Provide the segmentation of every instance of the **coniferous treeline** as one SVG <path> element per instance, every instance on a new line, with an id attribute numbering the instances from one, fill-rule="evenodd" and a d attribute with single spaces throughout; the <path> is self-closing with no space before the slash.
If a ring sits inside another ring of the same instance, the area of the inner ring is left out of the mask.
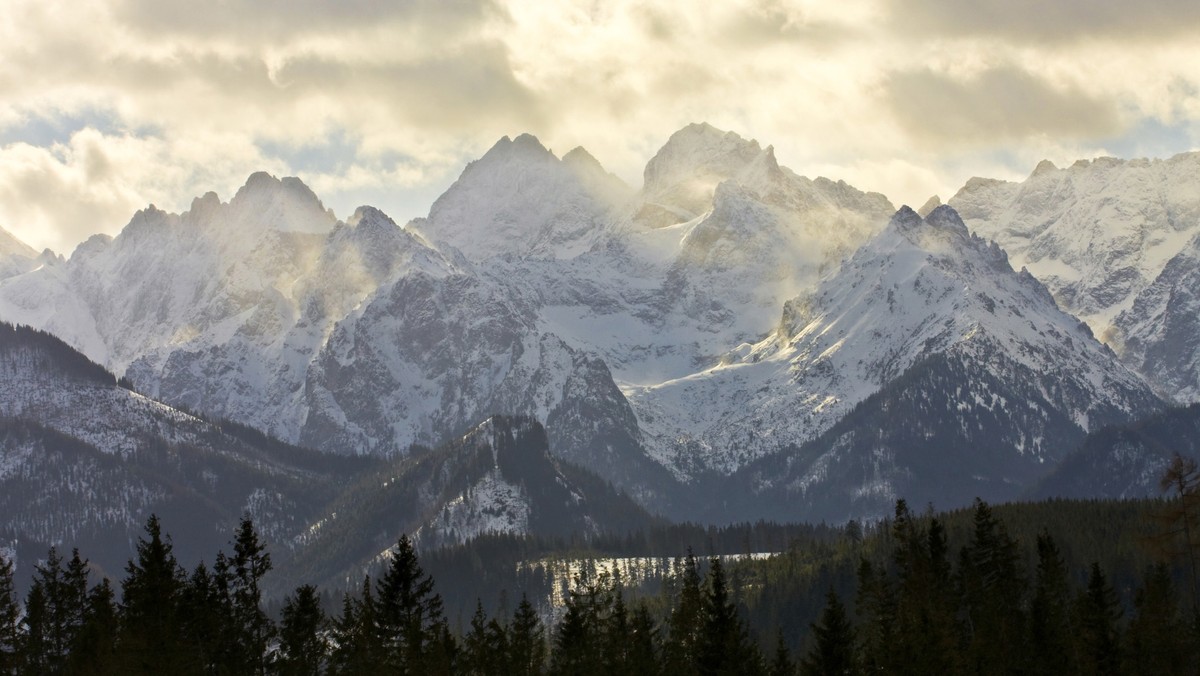
<path id="1" fill-rule="evenodd" d="M 374 674 L 870 674 L 1191 674 L 1200 668 L 1200 613 L 1193 581 L 1198 549 L 1195 532 L 1200 511 L 1200 469 L 1179 458 L 1163 482 L 1175 497 L 1158 505 L 1152 549 L 1161 559 L 1132 578 L 1133 592 L 1126 604 L 1101 563 L 1081 564 L 1045 529 L 1031 541 L 1021 541 L 989 505 L 978 500 L 969 515 L 969 533 L 957 550 L 943 517 L 913 514 L 904 501 L 897 502 L 893 518 L 865 537 L 853 526 L 844 539 L 860 553 L 850 592 L 807 590 L 824 609 L 800 637 L 756 631 L 749 620 L 755 606 L 782 592 L 744 564 L 726 565 L 720 557 L 679 559 L 662 590 L 649 596 L 605 569 L 582 565 L 551 626 L 544 625 L 539 600 L 523 597 L 514 610 L 486 613 L 480 601 L 468 622 L 451 622 L 431 577 L 423 571 L 411 541 L 402 536 L 376 578 L 369 575 L 327 616 L 316 588 L 304 584 L 286 598 L 275 621 L 264 612 L 261 584 L 272 563 L 249 518 L 242 519 L 228 556 L 219 552 L 211 568 L 201 564 L 189 573 L 178 565 L 157 517 L 150 518 L 117 590 L 106 579 L 90 585 L 88 564 L 76 550 L 67 561 L 54 549 L 35 569 L 32 588 L 20 606 L 14 590 L 12 562 L 0 560 L 0 674 Z"/>

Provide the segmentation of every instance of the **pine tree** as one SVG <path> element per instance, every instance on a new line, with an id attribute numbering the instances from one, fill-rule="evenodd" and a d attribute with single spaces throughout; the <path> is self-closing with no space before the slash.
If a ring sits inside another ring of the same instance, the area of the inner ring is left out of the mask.
<path id="1" fill-rule="evenodd" d="M 126 567 L 126 577 L 122 584 L 122 600 L 120 604 L 120 623 L 118 641 L 118 656 L 122 671 L 131 674 L 150 674 L 183 673 L 186 663 L 186 656 L 182 649 L 182 632 L 180 624 L 179 609 L 185 575 L 175 559 L 171 542 L 163 536 L 158 518 L 152 514 L 145 527 L 147 537 L 140 538 L 136 546 L 136 561 L 130 561 Z"/>
<path id="2" fill-rule="evenodd" d="M 792 661 L 790 653 L 784 640 L 782 631 L 777 632 L 775 653 L 768 671 L 769 676 L 794 676 L 796 672 L 796 666 Z"/>
<path id="3" fill-rule="evenodd" d="M 1004 525 L 996 519 L 987 503 L 976 498 L 973 523 L 974 528 L 970 545 L 960 552 L 959 587 L 965 613 L 966 651 L 969 662 L 968 669 L 980 674 L 1007 674 L 1019 669 L 1029 658 L 1024 641 L 1027 634 L 1024 605 L 1025 587 L 1017 544 L 1009 535 Z"/>
<path id="4" fill-rule="evenodd" d="M 831 590 L 826 595 L 827 602 L 819 623 L 811 625 L 815 640 L 813 647 L 802 661 L 800 671 L 804 676 L 851 675 L 860 673 L 857 666 L 854 655 L 855 635 L 844 606 L 835 592 Z"/>
<path id="5" fill-rule="evenodd" d="M 1031 672 L 1048 676 L 1068 673 L 1074 661 L 1071 657 L 1073 648 L 1071 637 L 1073 633 L 1071 626 L 1071 591 L 1066 565 L 1055 542 L 1048 533 L 1044 532 L 1037 537 L 1038 560 L 1034 591 L 1030 611 L 1030 652 L 1032 656 Z"/>
<path id="6" fill-rule="evenodd" d="M 410 539 L 404 534 L 393 549 L 389 565 L 377 586 L 379 612 L 377 626 L 388 666 L 402 673 L 440 673 L 449 669 L 454 649 L 443 614 L 442 598 L 434 592 L 434 581 L 422 571 Z"/>
<path id="7" fill-rule="evenodd" d="M 322 672 L 328 647 L 323 636 L 326 620 L 316 588 L 311 585 L 303 585 L 297 589 L 293 595 L 285 599 L 279 634 L 281 655 L 276 667 L 277 672 L 286 676 L 316 676 Z"/>
<path id="8" fill-rule="evenodd" d="M 1123 655 L 1125 662 L 1123 673 L 1135 676 L 1186 674 L 1196 672 L 1196 647 L 1190 639 L 1190 631 L 1181 614 L 1178 596 L 1168 567 L 1163 563 L 1145 570 L 1141 587 L 1135 593 L 1135 614 L 1128 627 Z"/>
<path id="9" fill-rule="evenodd" d="M 232 615 L 226 574 L 211 574 L 209 570 L 202 561 L 197 566 L 181 591 L 180 600 L 180 625 L 189 665 L 201 673 L 213 674 L 234 669 L 232 633 L 237 630 L 229 626 L 229 619 Z M 219 566 L 224 572 L 229 566 L 223 556 L 218 556 Z"/>
<path id="10" fill-rule="evenodd" d="M 1158 544 L 1163 553 L 1172 558 L 1182 559 L 1187 574 L 1189 597 L 1189 607 L 1195 623 L 1200 624 L 1200 554 L 1200 466 L 1195 459 L 1183 457 L 1176 453 L 1160 482 L 1161 491 L 1170 493 L 1172 498 L 1165 507 L 1160 517 L 1164 527 L 1158 538 Z"/>
<path id="11" fill-rule="evenodd" d="M 658 631 L 649 610 L 644 602 L 640 602 L 635 606 L 630 619 L 630 630 L 628 652 L 629 673 L 641 676 L 655 676 L 660 672 L 659 656 Z"/>
<path id="12" fill-rule="evenodd" d="M 114 592 L 108 580 L 104 579 L 90 590 L 87 601 L 87 607 L 82 626 L 76 638 L 69 662 L 69 673 L 79 676 L 98 676 L 105 674 L 116 673 L 117 610 Z"/>
<path id="13" fill-rule="evenodd" d="M 1120 665 L 1118 622 L 1121 612 L 1115 592 L 1108 582 L 1098 563 L 1093 562 L 1087 588 L 1076 601 L 1076 612 L 1078 619 L 1080 668 L 1082 672 L 1099 676 L 1118 674 Z"/>
<path id="14" fill-rule="evenodd" d="M 698 672 L 704 676 L 713 676 L 729 674 L 749 674 L 759 670 L 760 656 L 755 645 L 750 642 L 747 630 L 742 622 L 732 601 L 721 559 L 715 556 L 710 559 L 710 566 L 702 609 L 703 621 L 699 654 L 700 658 Z"/>
<path id="15" fill-rule="evenodd" d="M 46 597 L 44 587 L 35 580 L 26 598 L 18 651 L 20 665 L 17 673 L 35 675 L 50 673 L 51 665 L 49 661 L 50 643 L 47 637 L 48 622 Z"/>
<path id="16" fill-rule="evenodd" d="M 266 670 L 266 654 L 267 644 L 275 631 L 271 621 L 261 607 L 261 580 L 272 567 L 270 556 L 254 528 L 251 518 L 247 515 L 241 519 L 234 543 L 234 556 L 230 559 L 229 576 L 232 617 L 232 626 L 236 631 L 234 645 L 238 646 L 237 671 L 262 675 Z"/>
<path id="17" fill-rule="evenodd" d="M 896 673 L 903 667 L 897 663 L 892 647 L 897 643 L 896 632 L 897 625 L 895 593 L 887 576 L 864 558 L 860 564 L 857 575 L 858 583 L 856 609 L 859 616 L 860 636 L 860 663 L 866 673 Z"/>
<path id="18" fill-rule="evenodd" d="M 670 676 L 689 676 L 696 673 L 699 667 L 699 653 L 704 621 L 701 582 L 696 559 L 689 548 L 681 569 L 676 576 L 678 591 L 668 623 L 668 634 L 664 649 L 664 673 Z"/>
<path id="19" fill-rule="evenodd" d="M 6 675 L 11 674 L 16 670 L 18 663 L 19 631 L 19 618 L 20 614 L 14 580 L 14 563 L 0 554 L 0 674 Z"/>
<path id="20" fill-rule="evenodd" d="M 604 614 L 603 586 L 596 580 L 588 567 L 584 566 L 577 576 L 565 602 L 565 612 L 554 638 L 554 649 L 551 655 L 550 673 L 556 676 L 594 676 L 604 672 L 601 618 Z"/>
<path id="21" fill-rule="evenodd" d="M 509 671 L 514 676 L 537 676 L 542 674 L 546 660 L 546 649 L 545 632 L 539 617 L 527 597 L 523 595 L 514 615 L 510 626 Z"/>
<path id="22" fill-rule="evenodd" d="M 490 673 L 491 657 L 489 650 L 487 631 L 487 620 L 482 605 L 481 600 L 477 599 L 476 608 L 470 622 L 468 634 L 463 638 L 463 669 L 462 673 L 474 676 L 482 676 Z"/>
<path id="23" fill-rule="evenodd" d="M 41 651 L 40 655 L 29 654 L 26 658 L 48 673 L 58 674 L 65 672 L 70 654 L 83 623 L 87 607 L 87 563 L 80 558 L 77 550 L 65 569 L 56 548 L 51 547 L 44 563 L 35 565 L 34 586 L 37 590 L 42 604 L 41 611 L 26 619 L 30 632 L 40 637 L 36 644 Z"/>
<path id="24" fill-rule="evenodd" d="M 362 585 L 362 592 L 357 600 L 352 594 L 345 595 L 341 614 L 333 623 L 333 636 L 335 647 L 330 659 L 329 674 L 350 675 L 369 673 L 380 668 L 385 658 L 384 649 L 377 630 L 377 607 L 373 597 L 371 579 L 366 576 Z"/>

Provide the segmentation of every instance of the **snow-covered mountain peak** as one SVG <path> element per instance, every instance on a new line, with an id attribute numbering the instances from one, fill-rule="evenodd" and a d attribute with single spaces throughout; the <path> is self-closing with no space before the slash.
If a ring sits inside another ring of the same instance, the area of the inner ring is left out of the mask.
<path id="1" fill-rule="evenodd" d="M 1050 172 L 1057 171 L 1058 167 L 1053 162 L 1048 159 L 1044 159 L 1038 163 L 1031 174 L 1031 177 L 1035 177 L 1042 174 Z"/>
<path id="2" fill-rule="evenodd" d="M 409 226 L 433 242 L 449 244 L 471 260 L 477 261 L 501 255 L 541 258 L 571 258 L 591 248 L 599 238 L 614 209 L 628 200 L 630 189 L 602 169 L 594 159 L 575 153 L 570 161 L 560 160 L 532 136 L 524 134 L 513 140 L 503 138 L 478 160 L 469 163 L 458 179 L 432 206 L 428 218 L 415 220 Z"/>
<path id="3" fill-rule="evenodd" d="M 331 210 L 326 209 L 314 192 L 297 177 L 276 178 L 265 172 L 256 172 L 249 177 L 245 185 L 239 189 L 229 204 L 230 220 L 242 226 L 265 227 L 281 232 L 324 234 L 332 230 L 337 221 Z"/>
<path id="4" fill-rule="evenodd" d="M 675 133 L 647 164 L 644 172 L 643 201 L 681 210 L 693 216 L 701 214 L 709 208 L 716 186 L 723 181 L 739 177 L 749 168 L 756 164 L 760 174 L 779 170 L 772 149 L 763 150 L 757 141 L 744 139 L 736 133 L 719 130 L 706 123 L 688 125 Z"/>

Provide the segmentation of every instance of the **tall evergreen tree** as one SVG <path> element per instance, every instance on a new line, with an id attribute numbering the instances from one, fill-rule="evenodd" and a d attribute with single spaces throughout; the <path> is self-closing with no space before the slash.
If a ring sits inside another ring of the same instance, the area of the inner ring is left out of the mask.
<path id="1" fill-rule="evenodd" d="M 550 673 L 556 676 L 597 676 L 604 673 L 602 619 L 606 615 L 603 582 L 596 579 L 592 570 L 585 566 L 577 576 L 565 602 L 565 611 L 554 638 L 554 649 L 551 655 Z"/>
<path id="2" fill-rule="evenodd" d="M 681 676 L 695 674 L 698 670 L 704 620 L 703 597 L 701 587 L 701 580 L 696 559 L 690 548 L 676 576 L 677 593 L 668 622 L 668 633 L 664 648 L 664 673 L 668 676 Z"/>
<path id="3" fill-rule="evenodd" d="M 1133 676 L 1188 674 L 1197 672 L 1196 646 L 1189 628 L 1181 613 L 1178 596 L 1168 566 L 1161 564 L 1146 569 L 1140 586 L 1135 595 L 1135 613 L 1126 632 L 1123 673 Z"/>
<path id="4" fill-rule="evenodd" d="M 229 619 L 232 615 L 226 573 L 212 574 L 202 561 L 196 567 L 181 591 L 180 600 L 180 627 L 189 665 L 202 674 L 214 674 L 235 669 L 232 634 L 238 630 L 230 626 Z M 221 571 L 226 571 L 228 566 L 223 556 L 218 556 Z"/>
<path id="5" fill-rule="evenodd" d="M 279 634 L 280 644 L 280 657 L 276 665 L 276 671 L 285 676 L 315 676 L 322 673 L 328 647 L 324 635 L 326 620 L 316 588 L 311 585 L 303 585 L 296 590 L 294 594 L 286 598 L 282 610 L 282 617 Z"/>
<path id="6" fill-rule="evenodd" d="M 710 561 L 706 592 L 703 598 L 703 623 L 699 656 L 698 672 L 704 676 L 714 676 L 730 674 L 750 674 L 761 670 L 761 659 L 756 646 L 750 641 L 746 627 L 742 622 L 732 601 L 723 565 L 719 557 L 713 556 Z"/>
<path id="7" fill-rule="evenodd" d="M 896 673 L 902 668 L 892 650 L 897 641 L 897 617 L 895 592 L 891 583 L 884 571 L 878 569 L 864 558 L 859 565 L 857 576 L 858 583 L 856 609 L 859 616 L 860 636 L 860 663 L 866 673 Z"/>
<path id="8" fill-rule="evenodd" d="M 35 580 L 26 598 L 19 643 L 19 663 L 18 674 L 35 676 L 51 672 L 50 653 L 50 642 L 47 636 L 48 625 L 46 595 L 43 586 Z"/>
<path id="9" fill-rule="evenodd" d="M 1074 663 L 1071 620 L 1071 602 L 1072 594 L 1066 565 L 1054 540 L 1048 533 L 1044 532 L 1037 537 L 1037 549 L 1038 559 L 1034 590 L 1030 610 L 1030 644 L 1031 662 L 1029 666 L 1031 673 L 1052 676 L 1068 673 Z"/>
<path id="10" fill-rule="evenodd" d="M 1119 674 L 1120 665 L 1120 638 L 1117 624 L 1121 614 L 1120 606 L 1115 593 L 1098 563 L 1092 563 L 1087 589 L 1078 597 L 1077 606 L 1080 669 L 1084 673 L 1102 676 Z"/>
<path id="11" fill-rule="evenodd" d="M 463 638 L 462 673 L 473 676 L 482 676 L 492 673 L 493 657 L 489 651 L 487 631 L 487 619 L 483 609 L 481 600 L 477 599 L 476 607 L 471 619 L 467 634 Z"/>
<path id="12" fill-rule="evenodd" d="M 1160 488 L 1172 498 L 1165 507 L 1161 517 L 1165 527 L 1158 539 L 1162 551 L 1170 557 L 1182 560 L 1187 573 L 1189 606 L 1194 622 L 1200 625 L 1200 466 L 1195 459 L 1183 457 L 1176 453 L 1160 481 Z"/>
<path id="13" fill-rule="evenodd" d="M 510 623 L 509 672 L 514 676 L 538 676 L 543 673 L 546 657 L 546 646 L 545 631 L 535 609 L 524 594 Z"/>
<path id="14" fill-rule="evenodd" d="M 77 676 L 97 676 L 116 673 L 117 610 L 114 592 L 108 580 L 104 579 L 92 588 L 88 594 L 87 607 L 82 626 L 76 637 L 69 661 L 68 672 Z"/>
<path id="15" fill-rule="evenodd" d="M 811 625 L 815 640 L 813 647 L 801 662 L 800 671 L 803 676 L 855 675 L 860 673 L 854 655 L 855 637 L 854 630 L 844 607 L 836 593 L 831 590 L 827 593 L 827 601 L 819 623 Z"/>
<path id="16" fill-rule="evenodd" d="M 20 614 L 14 580 L 14 563 L 0 554 L 0 674 L 7 675 L 14 673 L 18 665 L 19 621 Z"/>
<path id="17" fill-rule="evenodd" d="M 452 667 L 448 662 L 452 657 L 453 646 L 447 644 L 448 628 L 443 615 L 442 599 L 434 590 L 434 582 L 421 568 L 410 538 L 404 534 L 392 551 L 389 566 L 377 584 L 378 607 L 377 627 L 388 665 L 400 673 L 440 673 Z"/>
<path id="18" fill-rule="evenodd" d="M 261 607 L 262 598 L 261 585 L 262 579 L 272 567 L 270 556 L 254 528 L 251 518 L 246 514 L 241 520 L 233 543 L 234 553 L 229 562 L 229 577 L 232 623 L 236 633 L 232 644 L 238 646 L 237 663 L 239 672 L 263 675 L 266 670 L 266 653 L 267 645 L 274 632 L 273 624 Z"/>
<path id="19" fill-rule="evenodd" d="M 1014 672 L 1027 662 L 1028 654 L 1025 643 L 1026 621 L 1024 606 L 1026 584 L 1023 576 L 1017 543 L 1009 535 L 1004 525 L 995 517 L 987 503 L 976 498 L 973 521 L 974 527 L 970 544 L 962 550 L 960 557 L 959 587 L 965 614 L 966 651 L 970 670 L 980 674 L 1005 674 Z"/>
<path id="20" fill-rule="evenodd" d="M 371 578 L 366 576 L 362 585 L 361 595 L 356 599 L 351 593 L 344 596 L 341 614 L 333 622 L 333 642 L 335 646 L 330 659 L 328 673 L 349 676 L 381 669 L 385 659 L 384 649 L 377 630 L 377 607 L 373 597 Z"/>
<path id="21" fill-rule="evenodd" d="M 639 602 L 634 607 L 630 621 L 630 630 L 628 650 L 628 659 L 629 673 L 641 676 L 656 676 L 660 670 L 659 660 L 660 656 L 658 631 L 648 608 L 644 602 Z"/>
<path id="22" fill-rule="evenodd" d="M 794 676 L 796 672 L 796 666 L 792 660 L 790 652 L 784 640 L 782 631 L 777 633 L 776 642 L 776 646 L 773 659 L 767 672 L 769 676 Z M 853 644 L 850 649 L 853 651 Z"/>
<path id="23" fill-rule="evenodd" d="M 186 574 L 176 561 L 170 539 L 163 536 L 159 519 L 153 514 L 145 525 L 146 536 L 138 540 L 136 547 L 136 560 L 128 562 L 122 588 L 118 642 L 118 658 L 123 672 L 130 674 L 152 674 L 183 673 L 186 665 L 186 654 L 181 650 L 182 640 L 179 607 Z"/>

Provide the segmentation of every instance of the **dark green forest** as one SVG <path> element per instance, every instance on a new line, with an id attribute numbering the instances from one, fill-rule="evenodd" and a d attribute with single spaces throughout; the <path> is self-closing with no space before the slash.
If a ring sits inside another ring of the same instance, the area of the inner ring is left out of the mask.
<path id="1" fill-rule="evenodd" d="M 1137 501 L 1053 501 L 995 506 L 977 500 L 972 508 L 947 513 L 915 512 L 901 499 L 891 518 L 865 527 L 853 521 L 843 528 L 758 524 L 719 529 L 683 525 L 567 543 L 496 537 L 419 556 L 410 538 L 402 536 L 379 566 L 336 594 L 303 584 L 279 603 L 266 603 L 261 584 L 272 568 L 270 553 L 248 517 L 242 519 L 228 553 L 186 572 L 175 559 L 172 540 L 157 517 L 150 517 L 120 580 L 98 579 L 77 549 L 68 559 L 53 548 L 34 568 L 29 594 L 18 599 L 12 562 L 0 559 L 0 674 L 764 674 L 1195 674 L 1200 667 L 1200 617 L 1196 559 L 1200 551 L 1200 473 L 1195 462 L 1177 456 L 1163 479 L 1166 499 Z M 554 550 L 581 562 L 557 605 L 548 603 L 549 577 L 480 577 L 479 570 L 513 570 Z M 654 583 L 634 583 L 603 563 L 618 555 L 661 560 Z M 768 558 L 695 555 L 693 550 L 729 551 L 740 545 L 746 552 L 780 549 Z M 475 591 L 469 613 L 454 609 Z"/>

